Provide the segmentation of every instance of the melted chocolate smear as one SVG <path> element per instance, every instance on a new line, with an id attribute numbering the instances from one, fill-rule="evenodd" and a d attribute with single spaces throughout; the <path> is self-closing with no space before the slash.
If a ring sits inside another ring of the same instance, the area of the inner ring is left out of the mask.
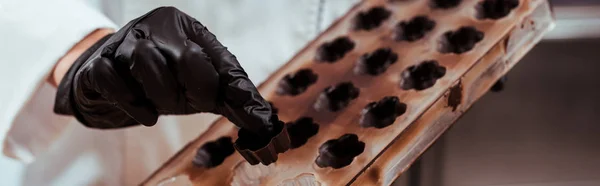
<path id="1" fill-rule="evenodd" d="M 462 83 L 459 82 L 458 84 L 454 86 L 450 89 L 448 98 L 447 99 L 447 104 L 450 108 L 451 106 L 453 112 L 457 110 L 458 106 L 461 104 L 463 95 L 462 94 Z"/>
<path id="2" fill-rule="evenodd" d="M 345 134 L 339 138 L 326 141 L 325 143 L 320 146 L 319 150 L 319 154 L 315 161 L 318 166 L 322 168 L 327 167 L 331 167 L 337 169 L 350 165 L 354 158 L 363 152 L 365 147 L 365 143 L 359 140 L 357 135 L 353 134 Z"/>
<path id="3" fill-rule="evenodd" d="M 395 122 L 396 118 L 405 113 L 407 108 L 406 104 L 400 102 L 398 97 L 394 96 L 385 97 L 379 101 L 370 103 L 363 109 L 361 113 L 361 117 L 358 123 L 363 127 L 374 127 L 379 129 L 384 128 L 391 125 Z"/>
<path id="4" fill-rule="evenodd" d="M 293 74 L 288 74 L 280 81 L 278 85 L 277 94 L 282 95 L 288 95 L 295 96 L 305 92 L 307 88 L 315 83 L 318 79 L 318 75 L 314 73 L 311 69 L 302 69 Z"/>
<path id="5" fill-rule="evenodd" d="M 379 27 L 384 21 L 390 17 L 391 13 L 390 11 L 386 9 L 382 6 L 378 6 L 370 9 L 366 11 L 360 12 L 359 12 L 353 20 L 354 21 L 353 28 L 355 30 L 364 30 L 368 31 L 375 28 Z"/>
<path id="6" fill-rule="evenodd" d="M 462 27 L 455 31 L 450 31 L 446 32 L 443 36 L 442 43 L 441 47 L 439 48 L 439 52 L 444 53 L 448 53 L 461 54 L 469 51 L 473 49 L 476 44 L 481 41 L 484 37 L 484 33 L 471 26 L 466 27 Z"/>
<path id="7" fill-rule="evenodd" d="M 436 8 L 447 9 L 453 8 L 458 6 L 461 2 L 463 0 L 432 0 L 432 7 Z"/>
<path id="8" fill-rule="evenodd" d="M 431 20 L 425 16 L 418 16 L 409 21 L 403 21 L 397 24 L 395 30 L 395 34 L 394 39 L 397 41 L 404 41 L 413 42 L 423 38 L 426 34 L 433 30 L 436 24 L 435 21 Z"/>
<path id="9" fill-rule="evenodd" d="M 504 90 L 506 81 L 508 80 L 507 76 L 505 76 L 501 77 L 491 88 L 490 91 L 495 92 L 502 92 L 500 91 Z"/>
<path id="10" fill-rule="evenodd" d="M 490 19 L 495 20 L 500 19 L 510 14 L 511 11 L 519 6 L 519 0 L 483 0 L 485 1 L 479 3 L 477 6 L 477 17 L 480 19 Z"/>
<path id="11" fill-rule="evenodd" d="M 310 137 L 311 137 L 317 134 L 319 129 L 319 125 L 315 123 L 314 122 L 312 118 L 306 117 L 304 117 L 299 119 L 292 123 L 289 123 L 286 125 L 291 142 L 291 147 L 292 149 L 300 147 L 306 143 Z"/>
<path id="12" fill-rule="evenodd" d="M 271 121 L 273 124 L 271 129 L 266 128 L 261 130 L 260 135 L 244 129 L 243 128 L 238 131 L 238 138 L 236 141 L 238 148 L 244 149 L 248 149 L 252 151 L 258 150 L 266 146 L 270 143 L 271 139 L 281 132 L 285 124 L 280 120 L 279 120 L 277 115 L 274 113 L 271 117 Z"/>
<path id="13" fill-rule="evenodd" d="M 433 60 L 428 60 L 430 61 L 425 61 L 417 65 L 414 65 L 409 67 L 401 73 L 401 77 L 400 86 L 402 89 L 407 90 L 414 89 L 418 91 L 426 89 L 432 87 L 436 82 L 440 78 L 444 76 L 446 72 L 446 68 L 439 65 L 437 61 Z"/>
<path id="14" fill-rule="evenodd" d="M 317 52 L 315 57 L 317 62 L 321 62 L 332 63 L 342 58 L 355 47 L 355 43 L 345 36 L 341 37 L 339 37 L 330 42 L 325 43 L 320 46 L 317 50 Z"/>
<path id="15" fill-rule="evenodd" d="M 366 74 L 374 76 L 382 73 L 386 71 L 388 67 L 396 62 L 399 56 L 393 52 L 390 48 L 380 48 L 369 54 L 366 54 L 360 57 L 357 64 L 354 69 L 355 74 Z"/>
<path id="16" fill-rule="evenodd" d="M 234 151 L 232 140 L 230 137 L 222 137 L 214 141 L 208 142 L 201 146 L 197 151 L 196 155 L 192 161 L 195 166 L 210 168 L 215 167 L 223 163 L 226 158 L 231 155 Z"/>
<path id="17" fill-rule="evenodd" d="M 350 82 L 343 82 L 334 86 L 330 86 L 325 89 L 325 91 L 320 94 L 314 106 L 315 110 L 320 111 L 328 111 L 335 112 L 340 110 L 348 106 L 351 101 L 355 99 L 359 96 L 359 89 Z"/>

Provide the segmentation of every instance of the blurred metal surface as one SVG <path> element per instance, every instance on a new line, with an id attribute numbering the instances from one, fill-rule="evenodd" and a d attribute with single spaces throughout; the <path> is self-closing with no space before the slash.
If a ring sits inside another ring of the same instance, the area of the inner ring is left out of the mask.
<path id="1" fill-rule="evenodd" d="M 586 38 L 600 38 L 600 0 L 551 0 L 554 10 L 557 24 L 554 30 L 545 37 L 547 39 L 563 39 Z"/>

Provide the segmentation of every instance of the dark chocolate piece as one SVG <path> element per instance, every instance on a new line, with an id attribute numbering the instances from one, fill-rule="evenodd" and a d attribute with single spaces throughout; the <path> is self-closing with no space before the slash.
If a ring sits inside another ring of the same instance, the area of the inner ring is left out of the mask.
<path id="1" fill-rule="evenodd" d="M 395 122 L 396 118 L 405 113 L 407 108 L 406 104 L 400 102 L 398 97 L 394 96 L 389 96 L 384 98 L 377 102 L 371 102 L 363 109 L 361 113 L 361 117 L 358 123 L 363 127 L 367 127 L 384 128 L 391 125 Z"/>
<path id="2" fill-rule="evenodd" d="M 353 71 L 357 74 L 366 74 L 374 76 L 385 72 L 388 67 L 396 62 L 399 56 L 393 52 L 390 48 L 380 48 L 369 54 L 365 54 L 359 58 L 358 62 Z"/>
<path id="3" fill-rule="evenodd" d="M 439 65 L 437 61 L 433 60 L 428 60 L 430 61 L 425 61 L 417 65 L 414 65 L 409 67 L 401 73 L 400 87 L 405 90 L 414 89 L 418 91 L 426 89 L 432 87 L 436 82 L 440 78 L 444 76 L 446 72 L 446 68 Z"/>
<path id="4" fill-rule="evenodd" d="M 333 63 L 342 58 L 349 52 L 354 49 L 355 45 L 355 43 L 347 37 L 343 36 L 344 37 L 339 37 L 333 40 L 334 41 L 327 42 L 321 45 L 317 50 L 317 52 L 315 58 L 316 61 L 319 62 Z"/>
<path id="5" fill-rule="evenodd" d="M 397 41 L 404 41 L 413 42 L 422 38 L 428 33 L 433 30 L 436 25 L 435 21 L 431 20 L 425 16 L 418 16 L 408 21 L 402 21 L 396 25 L 394 39 Z"/>
<path id="6" fill-rule="evenodd" d="M 319 150 L 319 154 L 315 161 L 318 166 L 322 168 L 327 167 L 331 167 L 336 169 L 344 167 L 348 165 L 352 162 L 354 158 L 363 152 L 365 147 L 365 143 L 359 140 L 357 135 L 353 134 L 345 134 L 339 138 L 326 141 L 325 143 L 320 146 Z"/>
<path id="7" fill-rule="evenodd" d="M 468 51 L 472 50 L 477 43 L 484 39 L 484 33 L 471 26 L 465 26 L 467 27 L 462 27 L 455 31 L 449 31 L 444 34 L 441 41 L 441 46 L 438 50 L 442 53 L 450 53 L 461 54 Z"/>
<path id="8" fill-rule="evenodd" d="M 364 30 L 368 31 L 375 28 L 379 27 L 384 21 L 390 17 L 392 13 L 388 10 L 386 9 L 382 6 L 378 6 L 370 9 L 366 11 L 360 12 L 354 17 L 353 22 L 353 29 L 356 30 Z"/>
<path id="9" fill-rule="evenodd" d="M 462 83 L 458 82 L 460 83 L 456 85 L 451 88 L 450 87 L 449 94 L 447 100 L 447 105 L 452 108 L 452 110 L 453 112 L 457 110 L 458 106 L 461 104 L 463 95 L 462 94 L 463 89 L 462 88 Z"/>
<path id="10" fill-rule="evenodd" d="M 311 69 L 302 69 L 293 74 L 289 74 L 283 77 L 283 79 L 279 82 L 277 91 L 276 92 L 280 95 L 289 95 L 293 96 L 298 95 L 304 92 L 308 87 L 316 82 L 318 78 L 318 75 L 314 73 Z"/>
<path id="11" fill-rule="evenodd" d="M 360 90 L 354 86 L 351 82 L 343 82 L 334 86 L 330 86 L 325 89 L 319 96 L 314 106 L 315 110 L 320 111 L 328 111 L 335 112 L 340 110 L 348 106 L 350 102 L 358 97 Z"/>
<path id="12" fill-rule="evenodd" d="M 477 17 L 480 19 L 490 19 L 495 20 L 500 19 L 510 14 L 511 11 L 519 6 L 519 0 L 484 0 L 477 5 Z"/>
<path id="13" fill-rule="evenodd" d="M 230 137 L 222 137 L 214 141 L 208 142 L 201 146 L 197 151 L 196 155 L 192 161 L 194 165 L 201 167 L 210 168 L 215 167 L 223 163 L 226 158 L 231 155 L 234 151 L 232 140 Z"/>
<path id="14" fill-rule="evenodd" d="M 432 7 L 436 8 L 447 9 L 456 7 L 460 4 L 462 0 L 432 0 L 431 3 Z"/>
<path id="15" fill-rule="evenodd" d="M 238 138 L 234 144 L 235 149 L 252 165 L 260 163 L 264 165 L 268 165 L 275 162 L 278 158 L 278 153 L 282 153 L 286 151 L 290 148 L 290 141 L 287 129 L 284 125 L 284 123 L 278 119 L 277 115 L 273 115 L 271 119 L 274 128 L 262 130 L 263 132 L 257 134 L 242 128 L 238 131 Z"/>
<path id="16" fill-rule="evenodd" d="M 291 147 L 292 149 L 297 148 L 303 145 L 307 142 L 309 138 L 317 134 L 319 129 L 319 125 L 315 123 L 314 122 L 312 118 L 307 117 L 303 117 L 295 121 L 296 122 L 288 123 L 286 126 L 288 131 L 289 137 L 290 135 Z"/>
<path id="17" fill-rule="evenodd" d="M 490 91 L 495 92 L 502 92 L 500 91 L 504 90 L 506 81 L 508 80 L 507 76 L 506 75 L 502 77 L 490 88 Z"/>

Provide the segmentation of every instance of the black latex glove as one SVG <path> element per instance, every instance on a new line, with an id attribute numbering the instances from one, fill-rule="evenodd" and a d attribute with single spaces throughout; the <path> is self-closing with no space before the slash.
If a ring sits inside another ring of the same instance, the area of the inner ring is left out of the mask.
<path id="1" fill-rule="evenodd" d="M 271 107 L 260 95 L 234 56 L 200 22 L 175 8 L 171 7 L 160 7 L 130 22 L 117 32 L 102 39 L 77 59 L 60 83 L 54 109 L 57 114 L 73 115 L 82 123 L 88 127 L 105 129 L 132 126 L 140 123 L 146 126 L 151 126 L 155 124 L 159 115 L 180 114 L 189 114 L 203 112 L 222 114 L 238 126 L 258 133 L 271 128 Z"/>

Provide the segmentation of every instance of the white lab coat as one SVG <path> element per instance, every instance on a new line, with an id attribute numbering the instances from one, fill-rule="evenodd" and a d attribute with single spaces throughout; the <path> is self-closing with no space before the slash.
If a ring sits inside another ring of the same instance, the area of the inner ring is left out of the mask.
<path id="1" fill-rule="evenodd" d="M 48 74 L 57 60 L 85 35 L 98 28 L 116 28 L 156 7 L 164 5 L 174 6 L 196 18 L 204 24 L 236 55 L 254 83 L 259 84 L 338 17 L 344 14 L 357 0 L 220 0 L 216 1 L 200 0 L 52 0 L 0 0 L 0 146 L 4 155 L 0 160 L 0 185 L 135 185 L 145 178 L 190 140 L 202 133 L 214 117 L 206 114 L 161 117 L 157 125 L 150 128 L 142 126 L 119 130 L 97 130 L 86 128 L 72 118 L 53 114 L 52 109 L 56 90 L 45 82 Z"/>

